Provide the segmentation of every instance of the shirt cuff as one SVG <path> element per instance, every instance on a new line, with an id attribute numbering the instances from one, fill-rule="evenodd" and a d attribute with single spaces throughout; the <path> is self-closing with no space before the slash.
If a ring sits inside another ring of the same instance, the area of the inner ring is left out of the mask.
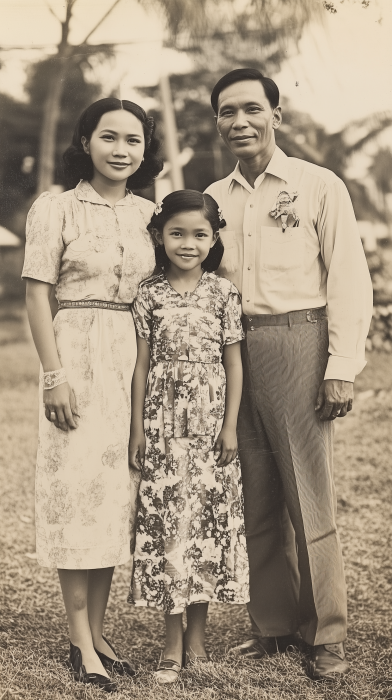
<path id="1" fill-rule="evenodd" d="M 354 382 L 356 375 L 360 373 L 366 364 L 366 360 L 360 360 L 357 358 L 349 358 L 330 354 L 325 374 L 324 379 L 333 379 Z"/>

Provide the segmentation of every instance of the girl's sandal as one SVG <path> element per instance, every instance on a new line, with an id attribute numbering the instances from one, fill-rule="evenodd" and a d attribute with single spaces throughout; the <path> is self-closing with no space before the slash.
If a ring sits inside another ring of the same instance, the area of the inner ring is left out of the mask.
<path id="1" fill-rule="evenodd" d="M 207 655 L 208 656 L 191 656 L 188 652 L 184 651 L 183 654 L 183 667 L 185 668 L 195 663 L 203 663 L 210 662 L 211 658 Z"/>
<path id="2" fill-rule="evenodd" d="M 177 681 L 179 674 L 181 670 L 181 665 L 177 662 L 171 659 L 163 659 L 161 655 L 157 670 L 154 673 L 154 677 L 159 684 L 171 684 Z"/>

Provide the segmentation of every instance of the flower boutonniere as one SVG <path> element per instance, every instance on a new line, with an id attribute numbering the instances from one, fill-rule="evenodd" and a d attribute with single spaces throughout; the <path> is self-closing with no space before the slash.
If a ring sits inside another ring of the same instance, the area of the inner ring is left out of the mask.
<path id="1" fill-rule="evenodd" d="M 274 208 L 268 213 L 276 219 L 281 217 L 282 231 L 284 232 L 287 227 L 299 227 L 299 217 L 294 206 L 294 203 L 298 196 L 297 192 L 288 193 L 287 191 L 280 191 L 277 198 Z"/>

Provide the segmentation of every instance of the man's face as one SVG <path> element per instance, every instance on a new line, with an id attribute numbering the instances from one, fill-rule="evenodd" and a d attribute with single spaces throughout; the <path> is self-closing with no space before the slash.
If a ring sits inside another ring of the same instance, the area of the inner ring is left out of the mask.
<path id="1" fill-rule="evenodd" d="M 229 150 L 239 159 L 249 159 L 268 151 L 275 143 L 274 130 L 281 125 L 281 112 L 280 107 L 272 109 L 261 82 L 254 80 L 246 80 L 232 84 L 223 90 L 219 96 L 218 105 L 217 128 Z"/>

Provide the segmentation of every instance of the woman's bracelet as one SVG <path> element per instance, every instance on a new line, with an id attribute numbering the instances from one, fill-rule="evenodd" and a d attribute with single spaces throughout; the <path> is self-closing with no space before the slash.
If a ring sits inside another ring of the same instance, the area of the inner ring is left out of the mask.
<path id="1" fill-rule="evenodd" d="M 44 372 L 43 377 L 43 390 L 49 390 L 59 385 L 67 382 L 66 374 L 64 368 L 60 368 L 62 369 L 52 371 Z"/>

